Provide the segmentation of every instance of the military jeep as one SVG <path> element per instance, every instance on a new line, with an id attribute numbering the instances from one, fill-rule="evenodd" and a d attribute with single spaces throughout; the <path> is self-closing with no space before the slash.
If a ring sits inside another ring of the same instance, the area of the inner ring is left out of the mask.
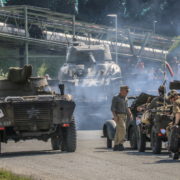
<path id="1" fill-rule="evenodd" d="M 167 142 L 167 136 L 166 129 L 169 123 L 172 122 L 171 113 L 172 106 L 167 104 L 168 103 L 163 104 L 158 107 L 152 109 L 148 109 L 148 105 L 151 101 L 152 100 L 153 96 L 146 94 L 140 94 L 139 99 L 143 98 L 141 96 L 143 95 L 145 100 L 143 103 L 147 102 L 146 106 L 143 110 L 139 112 L 137 118 L 136 116 L 136 121 L 137 141 L 138 152 L 143 152 L 146 150 L 146 146 L 147 142 L 151 142 L 151 148 L 154 154 L 160 154 L 161 152 L 162 146 L 162 142 Z M 140 106 L 144 104 L 139 104 L 139 107 L 137 107 L 137 110 Z M 147 100 L 150 99 L 152 99 L 151 100 Z"/>
<path id="2" fill-rule="evenodd" d="M 55 94 L 48 85 L 47 80 L 41 77 L 31 77 L 32 70 L 32 66 L 26 66 L 23 68 L 10 68 L 8 78 L 0 81 L 0 143 L 8 143 L 9 140 L 13 140 L 17 142 L 21 140 L 25 140 L 34 139 L 41 140 L 46 142 L 51 138 L 52 150 L 60 150 L 70 152 L 74 152 L 76 149 L 76 134 L 75 121 L 73 117 L 73 113 L 75 108 L 75 103 L 70 95 L 64 95 L 64 85 L 59 85 L 60 90 L 61 94 Z M 1 145 L 0 148 L 1 151 Z"/>

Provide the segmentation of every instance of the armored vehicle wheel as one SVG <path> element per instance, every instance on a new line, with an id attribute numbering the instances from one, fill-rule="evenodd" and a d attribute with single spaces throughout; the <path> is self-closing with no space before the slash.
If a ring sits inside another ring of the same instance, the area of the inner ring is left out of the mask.
<path id="1" fill-rule="evenodd" d="M 138 125 L 137 128 L 137 147 L 139 152 L 144 152 L 146 149 L 146 134 L 143 134 L 141 130 L 141 125 Z"/>
<path id="2" fill-rule="evenodd" d="M 111 138 L 110 140 L 108 136 L 107 139 L 107 148 L 112 148 L 112 141 Z"/>
<path id="3" fill-rule="evenodd" d="M 162 145 L 162 139 L 161 141 L 160 136 L 159 138 L 156 132 L 154 127 L 153 129 L 152 127 L 151 136 L 151 147 L 154 154 L 160 154 L 161 153 Z"/>
<path id="4" fill-rule="evenodd" d="M 76 129 L 75 122 L 74 120 L 69 124 L 71 125 L 67 128 L 63 128 L 63 135 L 62 150 L 64 151 L 71 152 L 75 152 L 76 148 Z"/>
<path id="5" fill-rule="evenodd" d="M 59 150 L 60 148 L 60 144 L 61 140 L 60 142 L 60 136 L 56 135 L 52 137 L 51 138 L 51 145 L 53 150 Z"/>
<path id="6" fill-rule="evenodd" d="M 136 128 L 135 127 L 131 127 L 129 131 L 129 135 L 130 145 L 132 149 L 136 150 L 137 148 L 137 137 Z"/>

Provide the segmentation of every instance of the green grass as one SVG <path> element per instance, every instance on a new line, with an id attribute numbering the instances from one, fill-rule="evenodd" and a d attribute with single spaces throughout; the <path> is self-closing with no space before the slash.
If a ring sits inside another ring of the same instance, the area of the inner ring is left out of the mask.
<path id="1" fill-rule="evenodd" d="M 0 180 L 32 180 L 32 178 L 19 175 L 17 175 L 9 171 L 2 169 L 0 169 Z"/>

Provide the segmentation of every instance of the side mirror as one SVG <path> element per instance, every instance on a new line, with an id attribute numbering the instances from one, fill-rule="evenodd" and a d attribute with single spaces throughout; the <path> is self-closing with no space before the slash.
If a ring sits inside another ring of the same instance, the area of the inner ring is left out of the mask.
<path id="1" fill-rule="evenodd" d="M 61 95 L 64 95 L 64 88 L 65 90 L 64 84 L 59 84 L 59 87 Z"/>

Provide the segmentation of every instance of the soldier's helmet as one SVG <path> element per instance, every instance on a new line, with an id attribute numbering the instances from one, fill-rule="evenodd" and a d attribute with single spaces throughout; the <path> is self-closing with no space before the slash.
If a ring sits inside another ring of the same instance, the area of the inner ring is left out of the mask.
<path id="1" fill-rule="evenodd" d="M 178 92 L 175 90 L 171 90 L 168 94 L 168 99 L 175 98 L 173 97 L 178 96 Z"/>
<path id="2" fill-rule="evenodd" d="M 158 92 L 161 94 L 165 94 L 166 93 L 166 89 L 164 85 L 162 85 L 158 88 Z"/>

